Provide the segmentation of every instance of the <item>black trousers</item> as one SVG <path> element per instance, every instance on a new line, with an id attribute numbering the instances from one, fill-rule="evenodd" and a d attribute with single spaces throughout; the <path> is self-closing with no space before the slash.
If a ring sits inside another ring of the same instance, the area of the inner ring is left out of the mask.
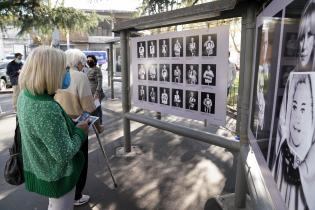
<path id="1" fill-rule="evenodd" d="M 86 139 L 82 145 L 80 149 L 80 151 L 82 151 L 84 155 L 85 161 L 84 165 L 82 170 L 78 181 L 76 185 L 75 196 L 75 200 L 77 200 L 81 198 L 82 196 L 82 192 L 85 186 L 87 177 L 88 163 L 88 138 L 86 138 Z"/>

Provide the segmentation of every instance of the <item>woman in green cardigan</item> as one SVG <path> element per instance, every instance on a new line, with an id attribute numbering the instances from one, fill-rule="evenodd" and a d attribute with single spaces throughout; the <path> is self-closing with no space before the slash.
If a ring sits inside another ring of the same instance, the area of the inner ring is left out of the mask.
<path id="1" fill-rule="evenodd" d="M 70 78 L 66 70 L 66 55 L 61 51 L 53 48 L 45 47 L 38 47 L 29 55 L 24 65 L 19 78 L 19 83 L 22 91 L 18 99 L 17 112 L 20 126 L 22 142 L 22 150 L 25 185 L 27 190 L 44 196 L 49 197 L 49 210 L 66 210 L 73 209 L 73 204 L 75 187 L 81 172 L 84 162 L 84 158 L 79 149 L 86 137 L 88 129 L 87 121 L 75 126 L 71 119 L 54 99 L 54 95 L 57 89 L 68 86 L 70 82 Z"/>

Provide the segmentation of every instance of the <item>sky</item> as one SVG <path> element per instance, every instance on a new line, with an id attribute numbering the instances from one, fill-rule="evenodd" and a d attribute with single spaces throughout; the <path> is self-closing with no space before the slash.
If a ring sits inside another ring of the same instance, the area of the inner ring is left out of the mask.
<path id="1" fill-rule="evenodd" d="M 81 9 L 104 10 L 110 10 L 129 11 L 134 11 L 140 6 L 142 1 L 140 0 L 65 0 L 65 6 L 68 7 L 73 7 L 77 9 Z"/>

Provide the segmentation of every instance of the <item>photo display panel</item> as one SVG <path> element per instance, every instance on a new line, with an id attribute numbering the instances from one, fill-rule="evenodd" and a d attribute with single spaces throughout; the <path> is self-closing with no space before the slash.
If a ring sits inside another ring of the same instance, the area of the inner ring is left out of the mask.
<path id="1" fill-rule="evenodd" d="M 131 51 L 132 101 L 134 106 L 150 110 L 197 120 L 203 120 L 207 119 L 209 124 L 218 125 L 225 125 L 226 118 L 227 86 L 227 81 L 229 42 L 229 26 L 220 26 L 215 28 L 175 32 L 161 34 L 141 37 L 131 38 Z"/>

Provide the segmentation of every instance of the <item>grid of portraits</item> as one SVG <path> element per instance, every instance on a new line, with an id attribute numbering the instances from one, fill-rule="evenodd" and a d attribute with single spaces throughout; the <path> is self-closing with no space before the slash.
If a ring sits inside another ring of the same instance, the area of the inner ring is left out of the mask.
<path id="1" fill-rule="evenodd" d="M 192 119 L 201 120 L 207 119 L 210 124 L 221 125 L 225 124 L 226 106 L 226 79 L 224 79 L 228 68 L 228 41 L 227 43 L 229 27 L 225 26 L 221 26 L 216 28 L 177 32 L 173 32 L 162 34 L 133 38 L 131 40 L 131 63 L 133 79 L 133 104 L 136 106 L 158 112 L 180 116 Z"/>
<path id="2" fill-rule="evenodd" d="M 177 37 L 171 38 L 142 41 L 137 42 L 137 58 L 157 58 L 180 57 L 196 57 L 203 56 L 201 57 L 217 56 L 217 34 L 209 34 L 197 35 L 182 37 Z M 185 53 L 183 52 L 185 48 Z"/>
<path id="3" fill-rule="evenodd" d="M 216 64 L 185 64 L 175 63 L 169 64 L 165 63 L 155 64 L 150 64 L 138 63 L 138 92 L 138 100 L 142 102 L 146 102 L 154 104 L 159 104 L 163 106 L 168 106 L 172 108 L 194 111 L 198 111 L 210 114 L 215 114 L 215 92 L 207 89 L 209 87 L 216 85 Z M 206 88 L 203 92 L 202 86 Z"/>
<path id="4" fill-rule="evenodd" d="M 138 66 L 138 82 L 150 81 L 153 82 L 158 82 L 161 84 L 186 85 L 186 86 L 197 87 L 203 86 L 208 87 L 212 87 L 216 86 L 217 82 L 216 64 L 182 64 L 178 63 L 169 64 L 165 63 L 155 64 L 149 64 L 139 63 Z"/>
<path id="5" fill-rule="evenodd" d="M 193 111 L 198 111 L 203 112 L 209 114 L 215 114 L 215 102 L 216 98 L 215 93 L 207 92 L 192 90 L 186 90 L 174 88 L 153 86 L 142 85 L 138 85 L 138 100 L 143 102 L 147 102 L 155 104 L 159 104 L 164 106 L 168 106 L 177 109 L 183 109 Z"/>

